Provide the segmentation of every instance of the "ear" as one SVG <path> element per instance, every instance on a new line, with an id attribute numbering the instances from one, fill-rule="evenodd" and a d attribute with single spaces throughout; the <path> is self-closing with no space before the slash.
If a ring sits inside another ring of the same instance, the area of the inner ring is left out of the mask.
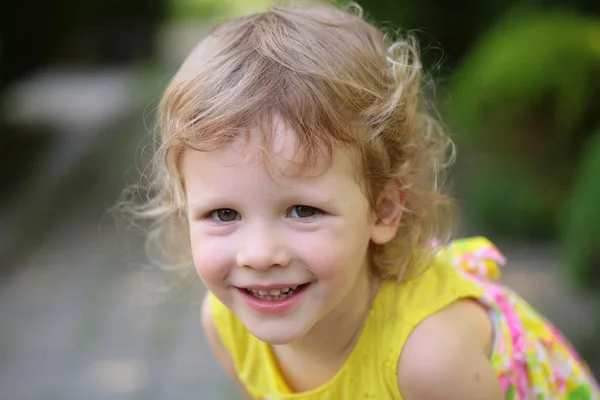
<path id="1" fill-rule="evenodd" d="M 371 237 L 371 241 L 380 245 L 386 244 L 394 238 L 396 234 L 402 218 L 407 196 L 406 189 L 402 187 L 398 181 L 392 179 L 386 186 L 379 196 L 375 208 L 375 219 L 372 228 Z"/>

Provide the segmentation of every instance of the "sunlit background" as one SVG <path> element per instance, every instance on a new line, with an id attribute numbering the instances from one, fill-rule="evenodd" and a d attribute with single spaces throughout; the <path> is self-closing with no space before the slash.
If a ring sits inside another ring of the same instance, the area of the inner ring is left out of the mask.
<path id="1" fill-rule="evenodd" d="M 136 183 L 149 158 L 147 133 L 153 129 L 153 112 L 162 90 L 187 52 L 218 20 L 264 8 L 268 1 L 220 0 L 52 0 L 4 1 L 0 11 L 0 399 L 234 399 L 237 394 L 208 352 L 200 327 L 199 312 L 202 289 L 192 274 L 188 285 L 173 287 L 169 274 L 146 267 L 141 236 L 106 210 L 113 206 L 126 184 Z M 550 318 L 570 338 L 598 375 L 600 371 L 600 230 L 600 3 L 596 0 L 481 1 L 477 0 L 366 0 L 361 3 L 370 19 L 385 27 L 415 31 L 420 40 L 427 68 L 436 83 L 435 103 L 458 146 L 458 161 L 454 168 L 454 189 L 462 211 L 460 234 L 484 234 L 498 244 L 509 260 L 503 279 Z"/>

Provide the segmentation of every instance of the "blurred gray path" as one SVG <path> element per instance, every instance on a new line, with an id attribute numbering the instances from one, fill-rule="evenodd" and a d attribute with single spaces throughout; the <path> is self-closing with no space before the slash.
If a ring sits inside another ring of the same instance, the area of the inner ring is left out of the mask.
<path id="1" fill-rule="evenodd" d="M 101 227 L 92 221 L 82 222 L 80 216 L 66 222 L 52 233 L 50 239 L 29 258 L 0 288 L 0 399 L 232 399 L 231 388 L 206 347 L 200 325 L 199 313 L 201 292 L 184 291 L 175 295 L 164 292 L 165 280 L 157 274 L 134 266 L 128 259 L 140 249 L 123 245 L 123 236 L 108 228 Z"/>

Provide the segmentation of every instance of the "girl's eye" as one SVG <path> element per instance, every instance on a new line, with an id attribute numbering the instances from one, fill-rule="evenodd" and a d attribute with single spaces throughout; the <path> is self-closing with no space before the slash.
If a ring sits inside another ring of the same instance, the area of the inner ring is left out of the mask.
<path id="1" fill-rule="evenodd" d="M 288 215 L 294 218 L 300 218 L 300 219 L 313 217 L 319 213 L 318 209 L 313 207 L 300 205 L 297 205 L 292 207 Z"/>
<path id="2" fill-rule="evenodd" d="M 239 218 L 239 213 L 233 209 L 229 209 L 225 208 L 226 209 L 219 209 L 215 210 L 210 213 L 210 217 L 215 220 L 222 222 L 231 222 Z"/>

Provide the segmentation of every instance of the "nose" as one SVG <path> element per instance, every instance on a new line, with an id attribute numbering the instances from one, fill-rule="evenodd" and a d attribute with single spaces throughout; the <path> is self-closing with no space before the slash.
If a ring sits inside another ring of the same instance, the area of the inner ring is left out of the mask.
<path id="1" fill-rule="evenodd" d="M 236 261 L 239 266 L 243 268 L 250 268 L 258 270 L 266 270 L 272 267 L 286 267 L 290 262 L 290 254 L 287 248 L 285 238 L 272 227 L 267 226 L 263 227 L 256 227 L 246 226 L 243 230 L 238 246 L 238 250 L 236 256 Z"/>

